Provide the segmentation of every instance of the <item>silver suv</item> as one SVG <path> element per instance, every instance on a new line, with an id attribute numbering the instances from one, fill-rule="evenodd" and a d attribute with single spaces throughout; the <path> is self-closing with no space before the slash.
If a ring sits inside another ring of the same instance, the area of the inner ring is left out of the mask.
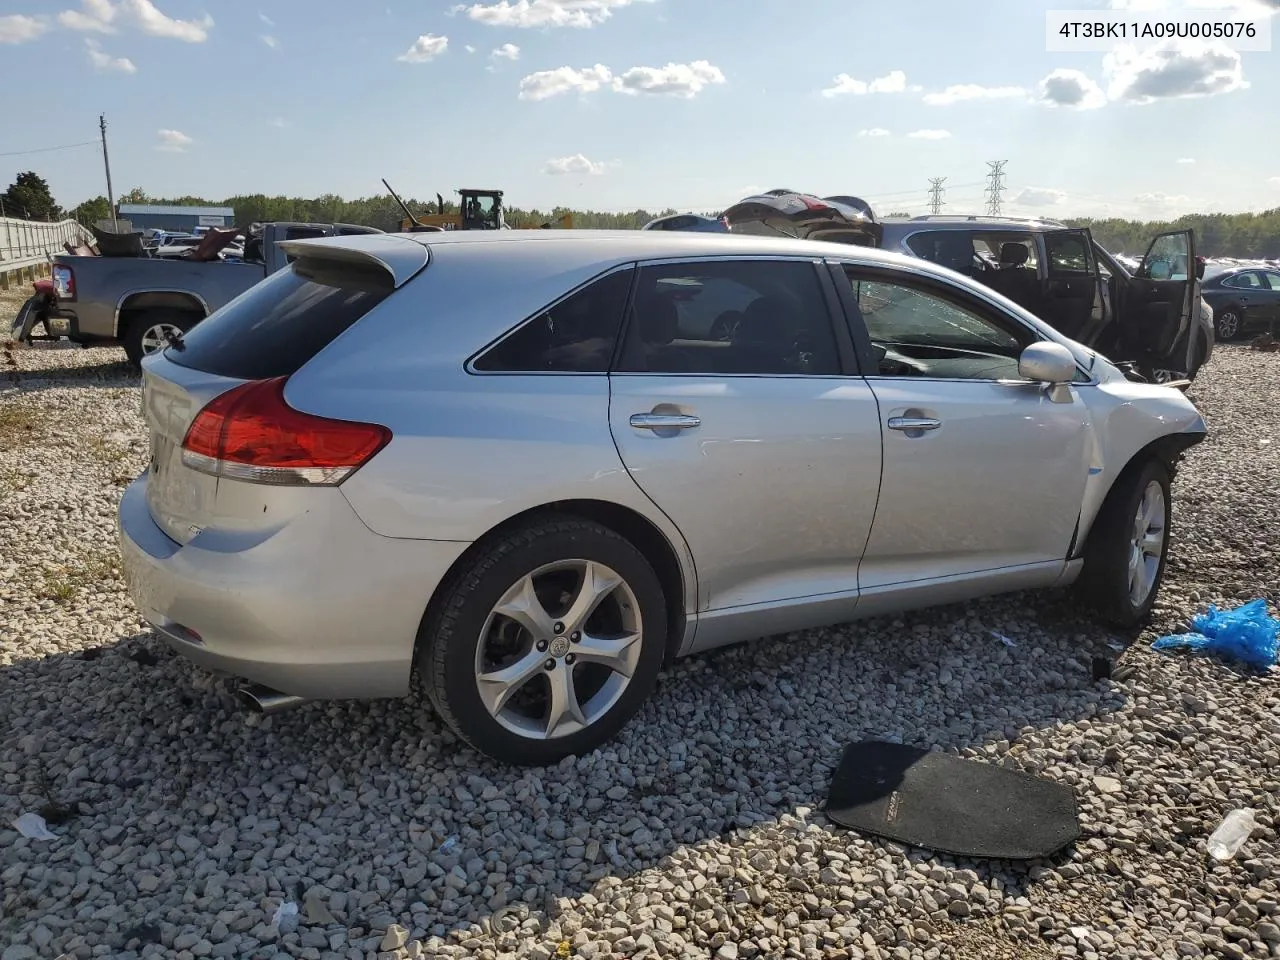
<path id="1" fill-rule="evenodd" d="M 476 748 L 502 760 L 543 765 L 598 747 L 637 712 L 670 658 L 737 641 L 1010 590 L 1076 584 L 1106 620 L 1133 625 L 1153 608 L 1169 547 L 1173 464 L 1207 432 L 1196 407 L 1179 391 L 1130 381 L 1112 365 L 980 284 L 924 261 L 855 246 L 701 233 L 573 230 L 364 235 L 281 243 L 291 262 L 143 363 L 142 405 L 150 431 L 151 465 L 122 495 L 118 519 L 125 574 L 137 608 L 171 646 L 195 662 L 263 684 L 247 692 L 266 710 L 310 698 L 405 696 L 416 681 L 448 724 Z"/>
<path id="2" fill-rule="evenodd" d="M 1155 236 L 1136 271 L 1131 272 L 1091 238 L 1090 231 L 1053 220 L 969 215 L 945 215 L 877 219 L 866 202 L 852 196 L 820 197 L 779 189 L 743 200 L 723 212 L 733 232 L 787 234 L 803 238 L 874 246 L 926 259 L 974 279 L 1039 316 L 1059 331 L 1154 382 L 1193 378 L 1210 356 L 1214 342 L 1213 315 L 1198 293 L 1204 263 L 1196 256 L 1193 230 L 1173 231 Z"/>

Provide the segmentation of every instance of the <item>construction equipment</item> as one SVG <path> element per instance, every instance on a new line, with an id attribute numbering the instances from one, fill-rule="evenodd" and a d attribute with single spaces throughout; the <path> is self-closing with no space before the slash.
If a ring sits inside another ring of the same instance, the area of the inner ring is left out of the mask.
<path id="1" fill-rule="evenodd" d="M 390 186 L 384 178 L 382 182 L 407 215 L 400 222 L 400 232 L 415 232 L 425 230 L 491 230 L 514 229 L 505 222 L 503 199 L 503 191 L 473 188 L 461 188 L 455 191 L 460 197 L 458 213 L 446 213 L 443 197 L 437 193 L 437 212 L 414 215 Z M 573 218 L 570 212 L 532 228 L 514 228 L 519 229 L 573 229 Z"/>

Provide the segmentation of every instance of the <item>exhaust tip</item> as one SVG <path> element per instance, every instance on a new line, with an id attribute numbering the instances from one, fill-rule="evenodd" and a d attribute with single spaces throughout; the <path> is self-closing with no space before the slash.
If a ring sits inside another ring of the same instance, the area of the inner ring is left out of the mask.
<path id="1" fill-rule="evenodd" d="M 307 698 L 283 693 L 259 684 L 251 684 L 239 688 L 236 693 L 237 698 L 245 708 L 251 712 L 269 714 L 292 708 L 307 702 Z"/>

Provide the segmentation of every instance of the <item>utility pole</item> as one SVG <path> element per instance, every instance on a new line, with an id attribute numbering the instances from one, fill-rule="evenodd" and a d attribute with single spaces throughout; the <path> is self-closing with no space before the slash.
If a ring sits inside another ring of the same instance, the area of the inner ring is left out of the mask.
<path id="1" fill-rule="evenodd" d="M 946 177 L 930 178 L 929 201 L 932 215 L 938 215 L 945 202 L 942 198 Z"/>
<path id="2" fill-rule="evenodd" d="M 1001 196 L 1005 189 L 1003 171 L 1007 161 L 992 161 L 987 164 L 990 171 L 988 175 L 989 184 L 986 189 L 987 203 L 987 214 L 994 216 L 1001 216 Z"/>
<path id="3" fill-rule="evenodd" d="M 106 137 L 105 115 L 100 115 L 100 129 L 107 189 L 110 217 L 113 221 L 118 219 L 113 194 Z"/>

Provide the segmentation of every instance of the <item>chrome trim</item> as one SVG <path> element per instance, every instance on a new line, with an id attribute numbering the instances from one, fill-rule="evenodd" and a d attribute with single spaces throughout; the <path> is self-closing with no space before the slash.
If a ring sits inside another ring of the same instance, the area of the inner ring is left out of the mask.
<path id="1" fill-rule="evenodd" d="M 630 415 L 629 422 L 633 428 L 642 429 L 685 429 L 697 427 L 701 424 L 701 418 L 693 415 L 677 414 L 638 413 Z"/>
<path id="2" fill-rule="evenodd" d="M 887 422 L 888 429 L 899 431 L 929 431 L 937 429 L 941 426 L 941 421 L 935 418 L 923 417 L 890 417 Z"/>

